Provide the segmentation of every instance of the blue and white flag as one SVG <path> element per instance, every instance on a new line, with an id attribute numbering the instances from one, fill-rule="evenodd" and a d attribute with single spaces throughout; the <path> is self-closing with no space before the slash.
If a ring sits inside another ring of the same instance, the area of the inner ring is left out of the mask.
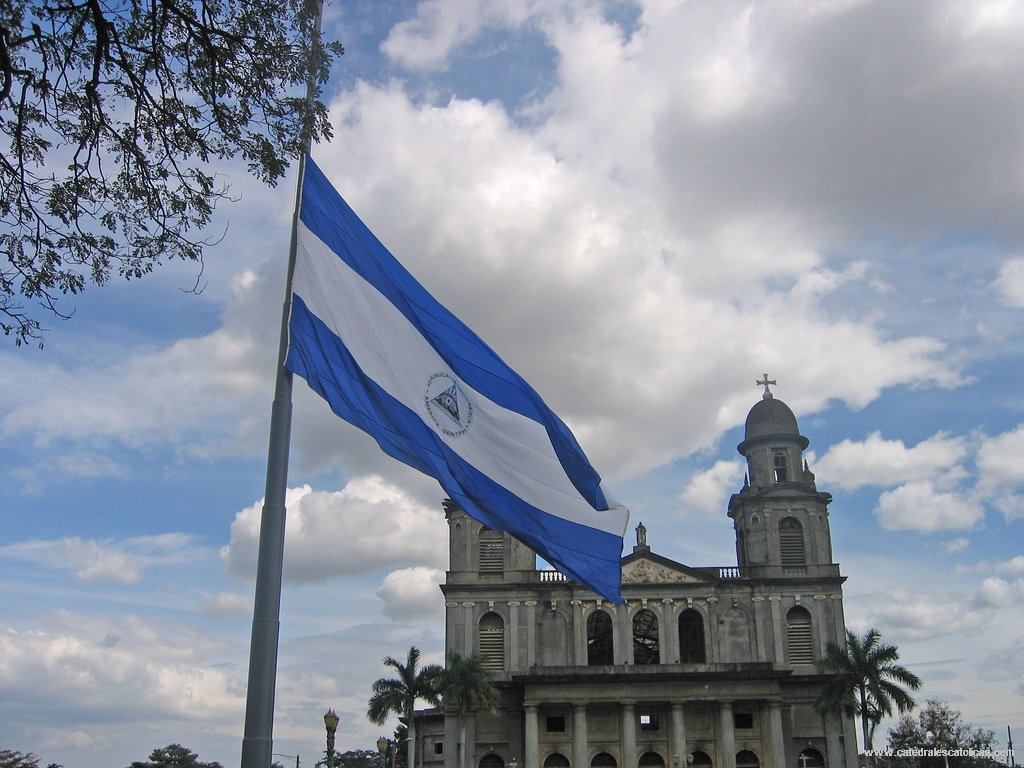
<path id="1" fill-rule="evenodd" d="M 329 403 L 334 413 L 372 435 L 387 454 L 437 479 L 446 493 L 476 520 L 494 529 L 509 532 L 567 575 L 610 600 L 620 604 L 620 555 L 629 512 L 604 495 L 599 477 L 566 425 L 545 405 L 538 394 L 467 327 L 427 293 L 357 217 L 310 158 L 306 160 L 298 229 L 287 368 L 300 376 Z"/>

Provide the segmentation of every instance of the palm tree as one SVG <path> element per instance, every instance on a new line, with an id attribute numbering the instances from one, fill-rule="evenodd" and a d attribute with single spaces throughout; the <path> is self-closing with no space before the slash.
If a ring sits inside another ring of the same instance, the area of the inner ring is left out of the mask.
<path id="1" fill-rule="evenodd" d="M 879 630 L 872 628 L 861 638 L 847 630 L 845 648 L 830 642 L 818 667 L 821 673 L 831 675 L 832 679 L 821 693 L 816 703 L 817 710 L 823 715 L 860 716 L 867 768 L 873 768 L 873 737 L 875 729 L 883 718 L 892 714 L 894 706 L 901 714 L 914 708 L 916 702 L 902 686 L 917 691 L 923 683 L 916 675 L 897 663 L 900 655 L 896 646 L 881 643 Z"/>
<path id="2" fill-rule="evenodd" d="M 492 712 L 497 711 L 501 700 L 500 694 L 493 682 L 493 677 L 486 667 L 484 658 L 480 655 L 464 656 L 455 652 L 449 652 L 446 662 L 446 666 L 440 678 L 440 689 L 446 708 L 453 707 L 458 715 L 460 729 L 459 744 L 459 768 L 465 768 L 466 750 L 466 724 L 465 717 L 469 712 L 485 709 Z"/>
<path id="3" fill-rule="evenodd" d="M 390 656 L 383 660 L 384 665 L 397 671 L 398 678 L 380 678 L 372 686 L 373 693 L 368 703 L 367 719 L 378 725 L 383 724 L 392 713 L 404 718 L 407 728 L 407 768 L 415 768 L 415 738 L 414 713 L 416 701 L 421 699 L 434 706 L 440 703 L 438 688 L 439 677 L 444 671 L 440 665 L 428 665 L 422 668 L 417 668 L 420 652 L 416 647 L 410 647 L 405 665 Z"/>

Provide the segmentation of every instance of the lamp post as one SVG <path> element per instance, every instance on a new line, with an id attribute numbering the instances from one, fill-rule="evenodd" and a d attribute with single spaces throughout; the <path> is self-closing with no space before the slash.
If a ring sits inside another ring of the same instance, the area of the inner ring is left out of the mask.
<path id="1" fill-rule="evenodd" d="M 334 757 L 335 735 L 340 719 L 331 708 L 323 717 L 327 733 L 326 737 L 327 747 L 327 768 L 334 768 Z"/>
<path id="2" fill-rule="evenodd" d="M 391 753 L 391 768 L 395 768 L 397 755 L 397 746 L 394 742 L 382 736 L 376 742 L 377 747 L 382 759 L 382 768 L 387 768 L 387 763 L 386 759 L 389 748 Z"/>
<path id="3" fill-rule="evenodd" d="M 295 761 L 295 768 L 300 768 L 300 756 L 298 755 L 293 756 L 277 753 L 275 753 L 271 756 L 276 756 L 291 759 Z"/>

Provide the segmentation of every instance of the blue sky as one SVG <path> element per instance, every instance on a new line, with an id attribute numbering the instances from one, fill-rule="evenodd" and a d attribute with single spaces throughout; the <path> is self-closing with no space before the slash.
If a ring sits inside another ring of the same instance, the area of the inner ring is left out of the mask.
<path id="1" fill-rule="evenodd" d="M 726 500 L 742 485 L 742 423 L 766 370 L 798 417 L 820 489 L 830 491 L 834 551 L 845 575 L 847 624 L 859 632 L 875 625 L 926 683 L 920 697 L 947 700 L 977 726 L 1020 728 L 1024 709 L 1024 400 L 1021 395 L 1024 240 L 1024 5 L 1006 0 L 692 1 L 505 0 L 499 2 L 340 2 L 327 5 L 326 26 L 347 47 L 328 88 L 336 139 L 315 149 L 316 161 L 373 231 L 420 280 L 527 378 L 566 421 L 658 553 L 696 567 L 736 562 Z M 52 322 L 44 350 L 0 348 L 0 745 L 74 768 L 126 765 L 173 741 L 228 765 L 239 759 L 254 560 L 294 177 L 270 190 L 249 179 L 239 164 L 218 168 L 241 200 L 219 208 L 198 297 L 193 265 L 171 264 L 140 281 L 88 291 L 67 304 L 73 319 Z M 441 659 L 446 532 L 437 484 L 389 460 L 368 438 L 340 423 L 300 381 L 296 388 L 275 751 L 311 761 L 323 750 L 321 714 L 330 706 L 340 714 L 339 747 L 370 748 L 381 730 L 365 721 L 365 704 L 384 657 L 419 646 L 428 662 Z"/>

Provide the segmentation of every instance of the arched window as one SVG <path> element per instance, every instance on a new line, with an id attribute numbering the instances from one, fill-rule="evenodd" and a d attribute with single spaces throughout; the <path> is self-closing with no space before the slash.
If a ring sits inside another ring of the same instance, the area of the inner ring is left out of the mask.
<path id="1" fill-rule="evenodd" d="M 814 664 L 812 633 L 812 618 L 807 609 L 801 606 L 796 606 L 788 611 L 786 618 L 786 624 L 789 658 L 790 665 Z"/>
<path id="2" fill-rule="evenodd" d="M 556 752 L 548 756 L 543 763 L 544 768 L 570 768 L 570 761 L 565 755 Z"/>
<path id="3" fill-rule="evenodd" d="M 479 652 L 484 660 L 484 667 L 491 671 L 504 671 L 504 622 L 501 616 L 492 612 L 484 615 L 479 622 Z"/>
<path id="4" fill-rule="evenodd" d="M 759 768 L 759 760 L 756 754 L 749 750 L 742 750 L 736 754 L 736 768 Z"/>
<path id="5" fill-rule="evenodd" d="M 822 753 L 811 747 L 807 747 L 800 752 L 797 761 L 797 768 L 824 768 L 825 762 Z"/>
<path id="6" fill-rule="evenodd" d="M 642 609 L 633 616 L 633 641 L 634 663 L 640 665 L 660 664 L 660 649 L 658 619 L 654 612 L 648 609 Z"/>
<path id="7" fill-rule="evenodd" d="M 793 517 L 786 517 L 779 522 L 779 538 L 781 554 L 781 563 L 784 568 L 804 568 L 806 564 L 806 559 L 803 530 L 801 523 Z"/>
<path id="8" fill-rule="evenodd" d="M 685 610 L 680 614 L 678 622 L 680 653 L 680 663 L 706 663 L 706 657 L 704 627 L 703 618 L 699 611 L 691 608 Z"/>
<path id="9" fill-rule="evenodd" d="M 479 572 L 503 572 L 504 568 L 504 538 L 502 532 L 483 527 L 480 532 L 479 541 Z"/>
<path id="10" fill-rule="evenodd" d="M 590 764 L 592 768 L 617 768 L 617 762 L 614 756 L 606 752 L 600 752 L 594 756 Z"/>
<path id="11" fill-rule="evenodd" d="M 502 757 L 494 753 L 488 753 L 481 758 L 479 762 L 479 768 L 505 768 L 505 763 Z"/>
<path id="12" fill-rule="evenodd" d="M 638 761 L 638 766 L 641 768 L 664 768 L 665 762 L 662 756 L 656 752 L 651 751 L 641 755 Z"/>
<path id="13" fill-rule="evenodd" d="M 590 614 L 587 619 L 587 665 L 610 665 L 614 663 L 613 654 L 613 625 L 611 616 L 606 611 L 598 610 Z"/>
<path id="14" fill-rule="evenodd" d="M 695 768 L 710 768 L 713 764 L 710 756 L 705 752 L 699 750 L 692 753 L 692 758 L 691 765 Z"/>

